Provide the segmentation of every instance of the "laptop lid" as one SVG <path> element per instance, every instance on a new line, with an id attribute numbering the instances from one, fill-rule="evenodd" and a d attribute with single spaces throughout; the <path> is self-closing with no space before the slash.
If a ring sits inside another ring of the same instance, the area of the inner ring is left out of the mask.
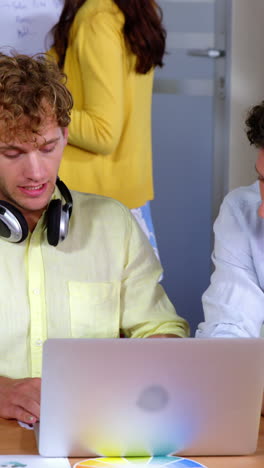
<path id="1" fill-rule="evenodd" d="M 264 379 L 264 339 L 258 338 L 176 339 L 170 338 L 152 339 L 49 339 L 44 343 L 43 358 L 43 371 L 41 395 L 41 411 L 38 444 L 40 455 L 52 457 L 73 456 L 77 457 L 100 456 L 191 455 L 237 455 L 254 453 L 257 443 Z"/>

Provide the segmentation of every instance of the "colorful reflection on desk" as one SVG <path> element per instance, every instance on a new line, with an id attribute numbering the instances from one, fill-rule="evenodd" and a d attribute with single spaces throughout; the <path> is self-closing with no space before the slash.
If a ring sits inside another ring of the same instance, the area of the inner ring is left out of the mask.
<path id="1" fill-rule="evenodd" d="M 94 468 L 157 468 L 162 468 L 166 467 L 171 468 L 206 468 L 205 466 L 195 461 L 186 458 L 169 456 L 161 457 L 131 457 L 125 458 L 121 457 L 119 458 L 107 457 L 93 458 L 82 461 L 75 464 L 73 468 L 83 468 L 87 467 Z"/>

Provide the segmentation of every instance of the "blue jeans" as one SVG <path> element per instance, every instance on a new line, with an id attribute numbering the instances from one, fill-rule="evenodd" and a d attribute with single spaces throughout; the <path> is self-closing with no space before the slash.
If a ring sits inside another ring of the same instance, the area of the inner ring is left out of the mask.
<path id="1" fill-rule="evenodd" d="M 148 239 L 158 259 L 160 260 L 157 244 L 156 238 L 153 225 L 150 207 L 150 202 L 147 202 L 146 204 L 138 208 L 132 209 L 131 210 L 132 213 Z"/>

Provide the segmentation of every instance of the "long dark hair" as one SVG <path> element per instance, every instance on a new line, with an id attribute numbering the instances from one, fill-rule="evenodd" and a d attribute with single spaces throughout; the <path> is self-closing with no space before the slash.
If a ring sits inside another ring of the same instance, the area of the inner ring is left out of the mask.
<path id="1" fill-rule="evenodd" d="M 123 33 L 128 47 L 137 56 L 136 67 L 136 71 L 141 74 L 145 74 L 153 67 L 163 65 L 162 59 L 165 51 L 166 32 L 162 24 L 162 12 L 160 8 L 154 0 L 113 0 L 114 2 L 124 14 L 125 20 Z M 58 63 L 59 67 L 63 69 L 66 51 L 68 44 L 69 31 L 75 16 L 80 7 L 88 0 L 64 0 L 64 7 L 58 22 L 51 30 L 54 40 L 53 45 L 59 58 Z"/>

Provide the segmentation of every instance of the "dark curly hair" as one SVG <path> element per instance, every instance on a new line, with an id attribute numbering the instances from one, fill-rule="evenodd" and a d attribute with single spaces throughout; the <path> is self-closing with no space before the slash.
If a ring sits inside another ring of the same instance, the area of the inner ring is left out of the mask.
<path id="1" fill-rule="evenodd" d="M 122 12 L 124 16 L 125 20 L 123 31 L 127 46 L 137 58 L 136 65 L 136 71 L 141 74 L 147 73 L 151 68 L 164 65 L 162 59 L 165 52 L 166 38 L 166 32 L 162 24 L 162 10 L 154 0 L 112 0 Z M 64 64 L 70 28 L 79 9 L 87 0 L 64 0 L 64 6 L 58 22 L 51 31 L 54 41 L 53 45 L 57 53 L 59 67 L 62 68 Z"/>
<path id="2" fill-rule="evenodd" d="M 245 120 L 246 128 L 246 133 L 250 144 L 254 145 L 258 148 L 264 148 L 264 100 L 260 104 L 256 105 L 249 110 L 246 121 Z"/>
<path id="3" fill-rule="evenodd" d="M 13 50 L 10 56 L 0 53 L 0 135 L 1 141 L 9 142 L 15 139 L 20 141 L 35 140 L 34 134 L 40 134 L 43 125 L 48 119 L 55 120 L 60 127 L 64 128 L 68 126 L 70 121 L 70 113 L 73 103 L 71 95 L 65 85 L 66 81 L 66 77 L 59 69 L 55 61 L 50 61 L 42 55 L 38 55 L 31 57 L 24 55 L 18 54 Z"/>

